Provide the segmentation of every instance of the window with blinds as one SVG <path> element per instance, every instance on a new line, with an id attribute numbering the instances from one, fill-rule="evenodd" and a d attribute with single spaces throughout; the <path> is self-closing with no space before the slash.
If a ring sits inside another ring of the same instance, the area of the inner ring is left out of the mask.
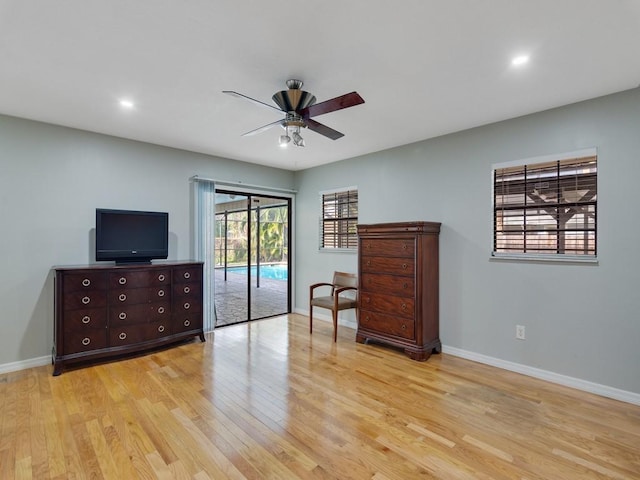
<path id="1" fill-rule="evenodd" d="M 513 254 L 530 254 L 534 256 L 568 256 L 595 257 L 597 244 L 597 156 L 594 150 L 587 155 L 548 161 L 494 168 L 494 228 L 493 251 L 494 256 Z"/>
<path id="2" fill-rule="evenodd" d="M 321 192 L 321 202 L 320 249 L 357 249 L 357 232 L 356 227 L 358 220 L 358 192 L 356 187 L 350 187 L 340 190 L 328 192 Z"/>

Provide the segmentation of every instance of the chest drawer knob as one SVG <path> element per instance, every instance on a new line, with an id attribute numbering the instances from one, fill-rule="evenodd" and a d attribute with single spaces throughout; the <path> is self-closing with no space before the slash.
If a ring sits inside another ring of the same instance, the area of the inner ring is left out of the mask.
<path id="1" fill-rule="evenodd" d="M 160 325 L 158 328 L 158 332 L 162 333 L 163 331 L 164 333 L 165 327 L 162 325 Z"/>
<path id="2" fill-rule="evenodd" d="M 161 314 L 165 313 L 165 308 L 162 306 L 160 306 L 157 310 L 159 314 Z"/>
<path id="3" fill-rule="evenodd" d="M 405 303 L 402 303 L 401 306 L 401 308 L 403 311 L 406 310 L 407 307 Z"/>
<path id="4" fill-rule="evenodd" d="M 369 266 L 371 265 L 371 261 L 369 260 L 367 260 L 366 265 Z"/>
<path id="5" fill-rule="evenodd" d="M 90 279 L 86 278 L 82 280 L 82 286 L 86 287 L 90 286 L 91 283 Z"/>
<path id="6" fill-rule="evenodd" d="M 124 277 L 120 277 L 118 281 L 119 284 L 121 285 L 125 285 L 127 283 L 127 279 Z"/>
<path id="7" fill-rule="evenodd" d="M 407 250 L 407 244 L 403 244 L 402 247 L 403 250 Z"/>
<path id="8" fill-rule="evenodd" d="M 86 296 L 84 297 L 83 297 L 81 301 L 85 305 L 89 304 L 91 300 L 90 297 Z"/>
<path id="9" fill-rule="evenodd" d="M 124 294 L 120 294 L 119 297 L 118 297 L 121 302 L 124 302 L 127 298 L 126 294 L 122 293 Z"/>
<path id="10" fill-rule="evenodd" d="M 183 323 L 183 324 L 185 327 L 189 327 L 190 326 L 190 322 L 189 320 L 185 320 Z"/>
<path id="11" fill-rule="evenodd" d="M 405 282 L 403 285 L 403 288 L 406 289 L 408 288 L 408 283 Z"/>
<path id="12" fill-rule="evenodd" d="M 89 324 L 91 320 L 90 316 L 86 315 L 81 319 L 81 320 L 83 324 Z"/>
<path id="13" fill-rule="evenodd" d="M 185 294 L 189 294 L 190 292 L 190 288 L 189 286 L 185 286 L 183 290 Z"/>
<path id="14" fill-rule="evenodd" d="M 165 276 L 164 274 L 160 274 L 158 277 L 158 280 L 162 282 L 163 281 L 164 281 L 166 277 Z"/>
<path id="15" fill-rule="evenodd" d="M 163 290 L 159 290 L 158 292 L 158 296 L 161 297 L 163 297 L 165 295 L 165 291 Z"/>
<path id="16" fill-rule="evenodd" d="M 81 343 L 85 346 L 89 345 L 91 341 L 90 338 L 86 337 L 84 338 L 83 339 Z"/>
<path id="17" fill-rule="evenodd" d="M 190 276 L 190 272 L 185 272 L 184 274 L 184 278 L 187 279 L 189 279 L 191 275 Z"/>
<path id="18" fill-rule="evenodd" d="M 128 315 L 124 312 L 121 312 L 118 316 L 120 320 L 125 320 L 127 316 Z"/>
<path id="19" fill-rule="evenodd" d="M 185 302 L 183 306 L 185 310 L 189 309 L 191 305 L 190 304 L 189 302 Z"/>
<path id="20" fill-rule="evenodd" d="M 406 330 L 407 326 L 406 328 L 406 324 L 402 324 L 401 328 L 402 330 Z"/>
<path id="21" fill-rule="evenodd" d="M 407 264 L 405 263 L 403 263 L 402 266 L 403 269 L 407 269 Z"/>
<path id="22" fill-rule="evenodd" d="M 368 297 L 365 297 L 364 302 L 365 300 L 365 303 L 369 304 L 371 301 L 370 297 L 366 296 Z"/>
<path id="23" fill-rule="evenodd" d="M 121 340 L 125 340 L 127 336 L 128 335 L 124 332 L 121 332 L 118 337 Z"/>

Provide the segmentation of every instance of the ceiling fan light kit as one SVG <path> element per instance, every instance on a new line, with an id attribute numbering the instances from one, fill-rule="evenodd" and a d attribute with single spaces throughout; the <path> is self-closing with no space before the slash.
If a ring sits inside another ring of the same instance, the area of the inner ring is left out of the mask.
<path id="1" fill-rule="evenodd" d="M 243 136 L 253 135 L 264 131 L 274 126 L 279 125 L 285 129 L 285 134 L 279 137 L 279 145 L 284 148 L 290 143 L 292 139 L 289 135 L 289 128 L 292 128 L 293 144 L 300 147 L 305 147 L 305 140 L 300 134 L 300 128 L 308 128 L 313 131 L 333 140 L 341 138 L 343 134 L 312 119 L 313 117 L 365 103 L 363 99 L 356 91 L 316 104 L 316 97 L 308 92 L 302 90 L 303 81 L 290 78 L 286 83 L 288 90 L 279 91 L 273 95 L 272 99 L 278 108 L 234 91 L 223 91 L 223 93 L 248 100 L 254 103 L 277 111 L 285 114 L 284 118 L 245 133 Z"/>

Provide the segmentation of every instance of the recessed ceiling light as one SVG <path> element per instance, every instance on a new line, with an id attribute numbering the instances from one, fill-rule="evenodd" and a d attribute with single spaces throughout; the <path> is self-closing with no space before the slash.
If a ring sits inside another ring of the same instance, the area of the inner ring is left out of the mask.
<path id="1" fill-rule="evenodd" d="M 521 55 L 513 58 L 511 64 L 514 66 L 521 66 L 529 62 L 529 56 L 527 55 Z"/>
<path id="2" fill-rule="evenodd" d="M 121 107 L 127 109 L 131 109 L 134 107 L 134 103 L 132 101 L 123 99 L 124 100 L 120 100 L 119 103 Z"/>

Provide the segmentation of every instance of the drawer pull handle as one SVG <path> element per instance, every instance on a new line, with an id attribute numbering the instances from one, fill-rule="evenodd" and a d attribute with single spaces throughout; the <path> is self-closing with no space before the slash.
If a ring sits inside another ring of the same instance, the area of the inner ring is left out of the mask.
<path id="1" fill-rule="evenodd" d="M 183 290 L 185 294 L 189 294 L 190 292 L 190 288 L 189 286 L 185 286 Z"/>
<path id="2" fill-rule="evenodd" d="M 366 263 L 367 266 L 370 266 L 371 264 L 371 263 L 369 259 Z"/>
<path id="3" fill-rule="evenodd" d="M 123 332 L 119 334 L 119 339 L 121 340 L 125 340 L 127 336 L 126 333 Z"/>
<path id="4" fill-rule="evenodd" d="M 371 302 L 371 301 L 370 297 L 366 297 L 365 300 L 365 301 L 367 304 Z"/>
<path id="5" fill-rule="evenodd" d="M 81 301 L 85 305 L 89 304 L 91 300 L 90 297 L 86 296 L 84 297 L 83 297 Z"/>
<path id="6" fill-rule="evenodd" d="M 406 325 L 404 324 L 402 324 L 401 328 L 402 330 L 406 330 Z"/>
<path id="7" fill-rule="evenodd" d="M 158 296 L 161 297 L 163 297 L 165 295 L 165 291 L 163 290 L 159 290 L 158 292 Z"/>
<path id="8" fill-rule="evenodd" d="M 368 315 L 365 317 L 365 321 L 368 322 L 370 321 L 370 317 Z"/>
<path id="9" fill-rule="evenodd" d="M 190 322 L 189 320 L 185 320 L 183 324 L 184 324 L 185 327 L 189 327 L 190 326 Z"/>
<path id="10" fill-rule="evenodd" d="M 405 262 L 403 265 L 402 263 L 402 268 L 405 269 L 407 268 L 407 264 Z"/>
<path id="11" fill-rule="evenodd" d="M 125 320 L 127 316 L 128 315 L 124 312 L 121 312 L 118 317 L 119 317 L 120 320 Z"/>
<path id="12" fill-rule="evenodd" d="M 165 311 L 165 307 L 161 306 L 157 310 L 159 314 L 163 314 Z"/>
<path id="13" fill-rule="evenodd" d="M 405 309 L 407 308 L 405 303 L 402 303 L 401 305 L 401 309 L 403 310 L 407 310 Z"/>
<path id="14" fill-rule="evenodd" d="M 185 302 L 184 305 L 184 309 L 187 310 L 190 308 L 190 304 L 189 302 Z"/>
<path id="15" fill-rule="evenodd" d="M 86 278 L 82 280 L 82 284 L 85 288 L 86 287 L 90 286 L 91 282 L 88 278 Z"/>
<path id="16" fill-rule="evenodd" d="M 403 250 L 406 250 L 407 248 L 407 244 L 403 244 L 402 247 Z"/>
<path id="17" fill-rule="evenodd" d="M 89 345 L 91 341 L 90 338 L 86 337 L 84 338 L 83 339 L 81 343 L 85 346 Z"/>
<path id="18" fill-rule="evenodd" d="M 119 297 L 118 297 L 121 302 L 124 302 L 127 298 L 126 294 L 122 293 L 124 294 L 120 294 Z"/>
<path id="19" fill-rule="evenodd" d="M 165 276 L 164 274 L 160 274 L 158 277 L 158 280 L 162 282 L 163 281 L 164 281 L 166 277 Z"/>
<path id="20" fill-rule="evenodd" d="M 162 325 L 160 325 L 158 328 L 158 332 L 162 333 L 163 331 L 164 333 L 165 327 Z"/>
<path id="21" fill-rule="evenodd" d="M 405 289 L 408 288 L 408 284 L 405 282 L 403 285 L 404 290 Z"/>
<path id="22" fill-rule="evenodd" d="M 185 272 L 184 274 L 184 278 L 187 279 L 189 279 L 191 275 L 190 276 L 190 272 Z"/>
<path id="23" fill-rule="evenodd" d="M 89 324 L 91 320 L 90 316 L 86 315 L 81 319 L 81 320 L 83 324 Z"/>
<path id="24" fill-rule="evenodd" d="M 119 277 L 118 283 L 121 285 L 125 285 L 127 283 L 127 279 L 125 277 L 121 277 L 120 279 Z"/>

